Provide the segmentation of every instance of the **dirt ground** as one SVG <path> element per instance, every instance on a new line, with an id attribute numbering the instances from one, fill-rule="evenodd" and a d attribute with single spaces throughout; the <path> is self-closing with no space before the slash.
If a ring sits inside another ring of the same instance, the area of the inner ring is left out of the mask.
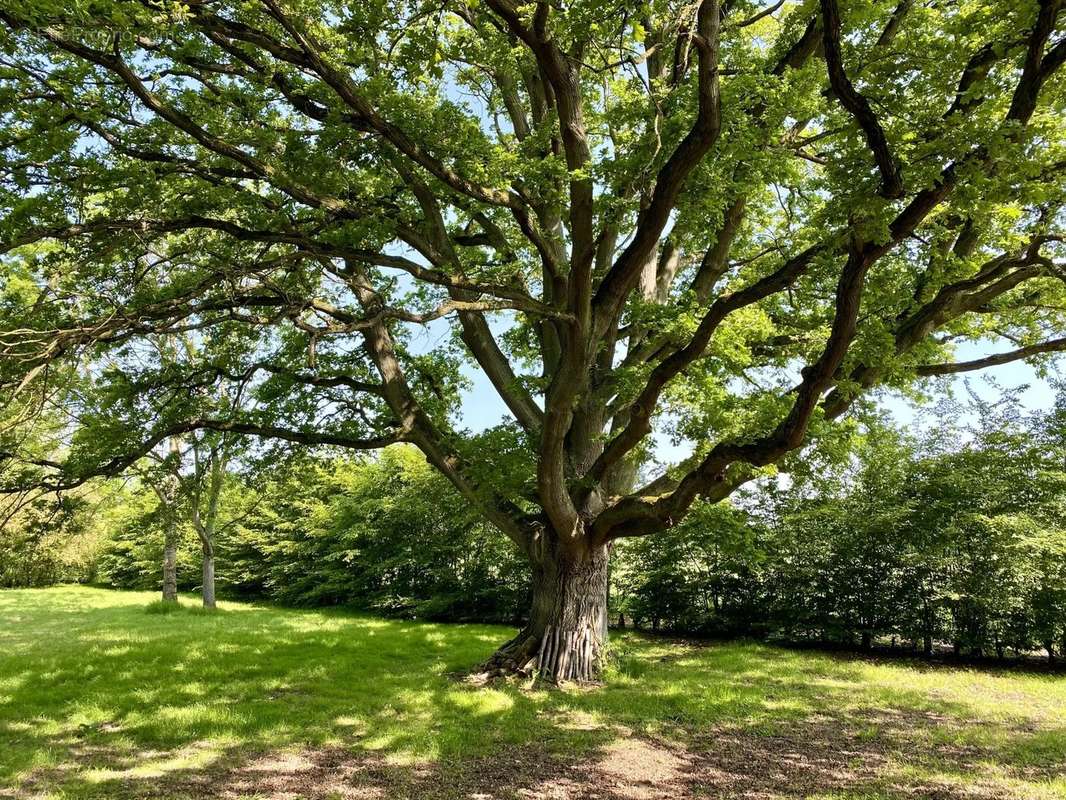
<path id="1" fill-rule="evenodd" d="M 951 721 L 931 714 L 891 715 L 877 721 L 876 734 L 868 734 L 871 719 L 851 726 L 838 719 L 798 723 L 785 733 L 763 734 L 728 729 L 686 733 L 681 741 L 634 736 L 623 730 L 610 744 L 577 758 L 533 746 L 505 748 L 493 755 L 451 763 L 435 762 L 418 765 L 396 765 L 375 754 L 336 747 L 265 753 L 230 752 L 202 769 L 186 769 L 155 775 L 140 769 L 121 777 L 123 762 L 98 751 L 85 751 L 78 760 L 86 767 L 117 769 L 121 775 L 109 783 L 108 797 L 131 798 L 258 800 L 448 800 L 463 798 L 470 800 L 643 800 L 703 798 L 766 800 L 812 796 L 989 800 L 1021 800 L 1028 796 L 1013 792 L 1002 774 L 980 778 L 987 755 L 975 748 L 939 747 L 921 757 L 939 765 L 944 774 L 965 774 L 966 781 L 920 780 L 894 770 L 892 756 L 901 741 L 895 734 L 918 727 L 948 725 Z M 28 800 L 49 796 L 46 787 L 61 776 L 44 770 L 30 777 L 12 795 L 0 791 L 0 796 Z M 1019 778 L 1057 777 L 1019 774 Z"/>

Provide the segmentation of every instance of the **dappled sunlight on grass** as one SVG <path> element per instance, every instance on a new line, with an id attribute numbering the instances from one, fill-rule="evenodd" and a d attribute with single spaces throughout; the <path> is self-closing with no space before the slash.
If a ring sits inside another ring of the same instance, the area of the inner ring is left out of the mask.
<path id="1" fill-rule="evenodd" d="M 1066 797 L 1060 768 L 1066 758 L 1066 680 L 1063 676 L 929 667 L 911 662 L 882 662 L 741 643 L 702 645 L 624 634 L 613 637 L 614 657 L 604 687 L 552 691 L 513 683 L 477 688 L 454 678 L 481 661 L 512 632 L 504 627 L 396 622 L 337 611 L 290 610 L 227 602 L 217 614 L 190 613 L 191 600 L 174 614 L 145 613 L 155 595 L 76 588 L 0 592 L 0 792 L 22 782 L 42 797 L 147 797 L 153 779 L 204 773 L 226 775 L 265 753 L 296 753 L 278 763 L 312 764 L 299 774 L 332 774 L 351 758 L 381 758 L 382 769 L 444 768 L 474 775 L 462 765 L 518 749 L 543 759 L 593 759 L 623 740 L 649 738 L 677 749 L 661 762 L 697 765 L 704 759 L 765 757 L 763 750 L 788 747 L 854 748 L 864 769 L 853 777 L 869 794 L 826 793 L 825 797 L 889 796 L 909 780 L 931 785 L 965 785 L 967 775 L 1013 795 Z M 721 772 L 720 766 L 692 768 L 703 780 Z"/>
<path id="2" fill-rule="evenodd" d="M 157 778 L 176 771 L 205 768 L 218 759 L 223 753 L 223 749 L 196 742 L 165 754 L 139 753 L 136 760 L 130 759 L 131 765 L 124 769 L 91 768 L 83 771 L 82 776 L 88 782 L 94 784 L 138 778 Z"/>

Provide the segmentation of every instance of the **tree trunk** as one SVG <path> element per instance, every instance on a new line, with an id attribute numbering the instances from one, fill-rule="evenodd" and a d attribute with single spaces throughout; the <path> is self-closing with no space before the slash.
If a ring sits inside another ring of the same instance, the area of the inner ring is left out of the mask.
<path id="1" fill-rule="evenodd" d="M 602 546 L 571 552 L 547 542 L 532 558 L 533 580 L 533 599 L 529 620 L 521 632 L 497 651 L 484 668 L 490 674 L 524 674 L 536 668 L 540 679 L 555 683 L 567 681 L 587 683 L 599 681 L 607 640 L 607 590 L 609 547 Z"/>
<path id="2" fill-rule="evenodd" d="M 164 540 L 163 577 L 162 599 L 166 602 L 177 602 L 177 530 L 176 521 L 168 520 L 166 524 Z"/>
<path id="3" fill-rule="evenodd" d="M 215 589 L 215 570 L 213 550 L 205 547 L 203 551 L 202 603 L 205 608 L 216 608 Z"/>
<path id="4" fill-rule="evenodd" d="M 207 462 L 207 503 L 206 514 L 201 515 L 201 506 L 203 479 L 203 460 L 195 450 L 198 485 L 193 494 L 191 508 L 191 520 L 200 540 L 203 555 L 202 596 L 203 607 L 211 609 L 216 607 L 215 585 L 214 538 L 219 509 L 219 502 L 224 483 L 226 459 L 218 447 L 212 447 L 209 451 Z"/>
<path id="5" fill-rule="evenodd" d="M 169 463 L 169 472 L 162 487 L 157 483 L 153 484 L 165 516 L 162 601 L 177 603 L 177 586 L 178 504 L 181 488 L 180 468 L 181 460 L 181 452 L 180 437 L 172 436 L 169 441 L 169 454 L 165 463 Z"/>

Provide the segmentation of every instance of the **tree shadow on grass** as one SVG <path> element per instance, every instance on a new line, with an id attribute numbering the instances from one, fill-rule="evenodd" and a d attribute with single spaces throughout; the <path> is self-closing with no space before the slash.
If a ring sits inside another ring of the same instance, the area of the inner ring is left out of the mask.
<path id="1" fill-rule="evenodd" d="M 39 595 L 20 604 L 0 595 L 0 619 L 13 650 L 0 654 L 0 797 L 33 797 L 61 791 L 64 797 L 316 797 L 803 797 L 823 791 L 840 796 L 912 796 L 915 785 L 944 796 L 1023 796 L 1026 785 L 1060 781 L 1066 732 L 1061 726 L 988 725 L 974 704 L 896 685 L 870 686 L 865 664 L 747 644 L 697 646 L 619 636 L 609 683 L 597 689 L 558 691 L 504 684 L 476 689 L 449 677 L 483 660 L 510 633 L 506 628 L 405 623 L 331 612 L 236 606 L 217 614 L 147 615 L 135 600 L 99 607 L 64 602 L 56 612 Z"/>

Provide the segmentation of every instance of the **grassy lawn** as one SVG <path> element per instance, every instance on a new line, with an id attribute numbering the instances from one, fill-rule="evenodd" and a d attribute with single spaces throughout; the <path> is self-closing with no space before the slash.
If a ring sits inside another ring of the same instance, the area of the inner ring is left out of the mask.
<path id="1" fill-rule="evenodd" d="M 606 686 L 591 690 L 534 690 L 520 686 L 474 687 L 453 678 L 487 656 L 510 632 L 500 627 L 395 622 L 335 611 L 302 611 L 227 602 L 214 614 L 201 613 L 190 598 L 175 614 L 152 613 L 153 594 L 63 587 L 0 592 L 0 797 L 35 798 L 348 798 L 508 798 L 805 797 L 828 798 L 964 797 L 1066 798 L 1066 677 L 1021 672 L 960 669 L 792 651 L 745 643 L 699 645 L 615 635 L 615 660 Z"/>

